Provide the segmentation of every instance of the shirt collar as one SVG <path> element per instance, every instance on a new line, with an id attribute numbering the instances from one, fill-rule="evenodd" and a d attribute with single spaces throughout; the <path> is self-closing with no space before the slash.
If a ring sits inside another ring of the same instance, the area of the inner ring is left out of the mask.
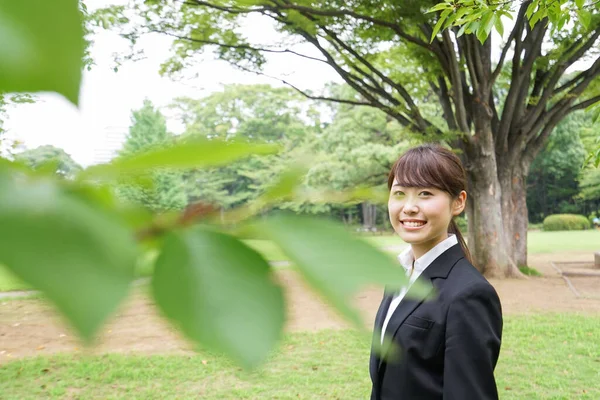
<path id="1" fill-rule="evenodd" d="M 436 259 L 447 250 L 457 244 L 458 242 L 456 235 L 452 234 L 449 237 L 435 246 L 417 260 L 414 260 L 414 256 L 412 251 L 412 247 L 408 246 L 403 252 L 398 255 L 398 259 L 406 271 L 407 275 L 411 273 L 413 262 L 414 261 L 414 273 L 421 273 Z"/>

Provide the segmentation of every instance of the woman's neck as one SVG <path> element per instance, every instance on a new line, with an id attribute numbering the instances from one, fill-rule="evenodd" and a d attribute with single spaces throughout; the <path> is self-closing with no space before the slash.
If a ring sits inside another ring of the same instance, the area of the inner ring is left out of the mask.
<path id="1" fill-rule="evenodd" d="M 429 242 L 420 243 L 415 245 L 416 244 L 411 244 L 412 252 L 415 260 L 418 260 L 420 258 L 440 243 L 447 239 L 450 235 L 446 233 L 446 234 L 439 237 Z"/>

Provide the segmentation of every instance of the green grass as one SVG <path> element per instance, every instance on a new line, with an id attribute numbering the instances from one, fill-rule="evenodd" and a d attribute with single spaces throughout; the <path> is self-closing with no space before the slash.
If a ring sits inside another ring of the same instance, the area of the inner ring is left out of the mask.
<path id="1" fill-rule="evenodd" d="M 550 232 L 533 231 L 528 233 L 528 250 L 530 254 L 585 251 L 591 252 L 600 250 L 600 230 L 588 230 L 586 231 L 572 231 Z M 284 261 L 288 259 L 282 251 L 272 242 L 265 240 L 246 240 L 245 242 L 262 254 L 268 261 Z M 29 286 L 16 278 L 0 264 L 0 291 L 21 290 L 29 289 Z M 400 247 L 406 244 L 398 237 L 393 235 L 371 236 L 360 236 L 360 238 L 379 248 L 394 247 Z M 148 260 L 142 260 L 138 266 L 138 276 L 149 276 L 153 269 L 148 261 L 152 258 L 148 256 Z M 395 253 L 395 250 L 387 250 L 391 253 Z"/>
<path id="2" fill-rule="evenodd" d="M 538 277 L 543 275 L 536 269 L 532 267 L 526 266 L 523 265 L 518 267 L 521 272 L 525 275 L 530 276 L 536 276 Z"/>
<path id="3" fill-rule="evenodd" d="M 533 232 L 529 232 L 528 237 L 528 251 L 532 254 L 566 252 L 564 251 L 573 252 L 583 251 L 592 252 L 600 250 L 600 230 L 586 230 L 582 231 L 567 231 L 545 232 L 541 231 Z"/>
<path id="4" fill-rule="evenodd" d="M 187 398 L 218 399 L 367 399 L 370 388 L 368 369 L 369 338 L 352 331 L 322 331 L 315 333 L 297 333 L 289 335 L 278 352 L 259 370 L 252 372 L 242 370 L 225 359 L 214 354 L 202 353 L 191 355 L 152 356 L 115 354 L 102 356 L 64 355 L 17 360 L 0 367 L 0 391 L 2 399 L 71 398 L 101 398 L 154 399 Z M 501 356 L 496 372 L 496 376 L 501 399 L 599 399 L 600 393 L 600 316 L 593 317 L 568 314 L 548 314 L 506 318 Z"/>

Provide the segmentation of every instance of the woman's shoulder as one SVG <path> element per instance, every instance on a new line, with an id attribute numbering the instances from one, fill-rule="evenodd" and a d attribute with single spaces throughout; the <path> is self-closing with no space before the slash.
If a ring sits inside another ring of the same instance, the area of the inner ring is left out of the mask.
<path id="1" fill-rule="evenodd" d="M 490 282 L 465 258 L 459 260 L 452 270 L 447 279 L 446 285 L 455 296 L 461 296 L 480 295 L 498 297 L 496 290 Z"/>

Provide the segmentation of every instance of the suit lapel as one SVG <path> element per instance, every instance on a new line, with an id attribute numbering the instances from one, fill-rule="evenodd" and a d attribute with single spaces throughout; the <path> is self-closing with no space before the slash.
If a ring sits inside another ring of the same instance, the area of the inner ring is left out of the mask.
<path id="1" fill-rule="evenodd" d="M 382 326 L 386 315 L 392 300 L 395 292 L 391 290 L 386 289 L 381 303 L 375 318 L 375 329 L 381 331 Z"/>
<path id="2" fill-rule="evenodd" d="M 381 330 L 383 325 L 384 319 L 386 315 L 394 295 L 393 291 L 386 289 L 385 293 L 379 308 L 376 315 L 374 327 L 374 331 L 371 355 L 370 356 L 370 370 L 371 376 L 375 382 L 377 375 L 378 367 L 380 363 L 380 359 L 375 349 L 378 349 L 380 346 Z"/>

